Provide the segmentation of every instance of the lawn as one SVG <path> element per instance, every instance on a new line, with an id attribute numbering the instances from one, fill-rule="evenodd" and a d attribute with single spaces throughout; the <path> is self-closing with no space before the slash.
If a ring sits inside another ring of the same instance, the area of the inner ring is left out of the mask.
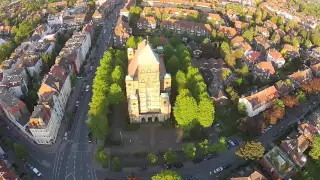
<path id="1" fill-rule="evenodd" d="M 317 178 L 320 174 L 319 170 L 320 166 L 320 162 L 316 163 L 314 160 L 308 159 L 307 165 L 301 170 L 299 172 L 294 178 L 293 176 L 293 180 L 315 180 L 320 178 Z"/>

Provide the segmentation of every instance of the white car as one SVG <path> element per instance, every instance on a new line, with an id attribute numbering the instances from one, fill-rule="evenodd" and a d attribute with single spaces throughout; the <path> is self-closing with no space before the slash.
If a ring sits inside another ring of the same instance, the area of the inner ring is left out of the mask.
<path id="1" fill-rule="evenodd" d="M 223 167 L 219 167 L 215 169 L 214 172 L 215 174 L 223 171 Z"/>
<path id="2" fill-rule="evenodd" d="M 90 87 L 90 85 L 87 85 L 85 91 L 88 92 Z"/>
<path id="3" fill-rule="evenodd" d="M 39 177 L 43 175 L 35 168 L 33 168 L 33 172 Z"/>

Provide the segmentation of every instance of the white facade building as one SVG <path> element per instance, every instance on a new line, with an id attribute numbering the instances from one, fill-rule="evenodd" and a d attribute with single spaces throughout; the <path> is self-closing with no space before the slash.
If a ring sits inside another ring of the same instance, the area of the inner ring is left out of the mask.
<path id="1" fill-rule="evenodd" d="M 48 17 L 47 21 L 49 26 L 58 25 L 62 25 L 63 23 L 63 11 L 62 13 L 58 13 L 55 15 L 50 14 Z"/>

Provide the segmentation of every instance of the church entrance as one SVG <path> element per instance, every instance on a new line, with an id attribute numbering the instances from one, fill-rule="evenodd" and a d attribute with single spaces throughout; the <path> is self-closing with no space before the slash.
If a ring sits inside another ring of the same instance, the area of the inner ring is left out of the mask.
<path id="1" fill-rule="evenodd" d="M 156 116 L 154 121 L 156 122 L 159 122 L 159 118 L 157 117 Z"/>
<path id="2" fill-rule="evenodd" d="M 152 123 L 152 117 L 148 117 L 148 123 Z"/>
<path id="3" fill-rule="evenodd" d="M 146 123 L 146 119 L 144 117 L 142 118 L 141 119 L 141 123 Z"/>

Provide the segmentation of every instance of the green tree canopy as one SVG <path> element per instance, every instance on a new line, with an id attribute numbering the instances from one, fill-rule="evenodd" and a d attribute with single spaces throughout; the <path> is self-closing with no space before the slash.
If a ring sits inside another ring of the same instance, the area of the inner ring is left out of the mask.
<path id="1" fill-rule="evenodd" d="M 175 51 L 171 44 L 167 44 L 164 48 L 164 59 L 167 65 L 167 61 L 174 55 Z"/>
<path id="2" fill-rule="evenodd" d="M 312 148 L 311 149 L 309 153 L 310 157 L 315 160 L 319 160 L 320 156 L 320 137 L 318 134 L 314 139 Z"/>
<path id="3" fill-rule="evenodd" d="M 110 92 L 109 96 L 110 104 L 119 104 L 123 102 L 124 100 L 124 93 L 121 88 L 118 84 L 112 84 L 110 88 Z"/>
<path id="4" fill-rule="evenodd" d="M 191 160 L 195 157 L 196 152 L 196 148 L 194 143 L 188 143 L 184 145 L 183 150 L 184 153 L 187 158 Z"/>
<path id="5" fill-rule="evenodd" d="M 166 162 L 170 164 L 172 164 L 176 163 L 177 155 L 175 151 L 173 151 L 170 147 L 169 151 L 165 152 L 164 157 L 165 162 Z"/>
<path id="6" fill-rule="evenodd" d="M 13 51 L 15 48 L 15 44 L 10 41 L 8 41 L 0 45 L 0 63 L 10 56 Z"/>
<path id="7" fill-rule="evenodd" d="M 199 121 L 200 125 L 206 128 L 211 126 L 213 122 L 214 118 L 214 106 L 212 100 L 208 98 L 201 98 L 198 107 L 197 120 Z"/>
<path id="8" fill-rule="evenodd" d="M 158 158 L 156 154 L 154 153 L 149 153 L 147 156 L 148 159 L 151 164 L 155 164 L 157 162 Z"/>
<path id="9" fill-rule="evenodd" d="M 159 37 L 154 37 L 151 39 L 151 43 L 153 47 L 154 48 L 155 48 L 162 45 L 161 41 Z"/>
<path id="10" fill-rule="evenodd" d="M 123 76 L 124 78 L 124 73 L 122 68 L 120 66 L 116 66 L 111 75 L 112 79 L 112 82 L 116 84 L 117 84 L 122 87 L 124 81 Z"/>
<path id="11" fill-rule="evenodd" d="M 240 102 L 238 104 L 238 110 L 239 114 L 244 115 L 242 116 L 247 116 L 246 105 L 244 103 Z"/>
<path id="12" fill-rule="evenodd" d="M 25 160 L 28 156 L 28 152 L 26 148 L 21 144 L 14 144 L 14 149 L 16 154 L 19 159 L 23 159 Z"/>
<path id="13" fill-rule="evenodd" d="M 175 75 L 178 70 L 179 70 L 180 66 L 180 61 L 177 56 L 174 55 L 168 60 L 167 65 L 167 71 L 173 75 Z"/>
<path id="14" fill-rule="evenodd" d="M 247 41 L 252 42 L 254 34 L 255 33 L 251 30 L 246 30 L 248 31 L 245 31 L 242 35 Z"/>
<path id="15" fill-rule="evenodd" d="M 180 91 L 178 96 L 177 97 L 174 108 L 173 109 L 175 118 L 178 124 L 182 126 L 186 126 L 191 125 L 196 118 L 197 112 L 197 104 L 194 98 L 189 95 L 184 94 L 180 93 L 182 91 Z"/>
<path id="16" fill-rule="evenodd" d="M 136 38 L 133 36 L 132 36 L 127 40 L 126 45 L 126 47 L 129 48 L 137 49 L 137 45 Z"/>
<path id="17" fill-rule="evenodd" d="M 176 172 L 168 170 L 164 170 L 157 174 L 152 177 L 152 180 L 182 180 L 182 177 Z"/>
<path id="18" fill-rule="evenodd" d="M 239 148 L 236 152 L 235 154 L 240 157 L 245 159 L 246 160 L 258 160 L 263 157 L 263 156 L 265 149 L 261 143 L 260 142 L 256 142 L 252 141 L 250 142 L 246 142 L 243 147 Z"/>
<path id="19" fill-rule="evenodd" d="M 185 73 L 183 71 L 179 70 L 178 71 L 176 74 L 175 79 L 177 83 L 178 89 L 185 89 L 186 87 L 187 82 Z"/>

